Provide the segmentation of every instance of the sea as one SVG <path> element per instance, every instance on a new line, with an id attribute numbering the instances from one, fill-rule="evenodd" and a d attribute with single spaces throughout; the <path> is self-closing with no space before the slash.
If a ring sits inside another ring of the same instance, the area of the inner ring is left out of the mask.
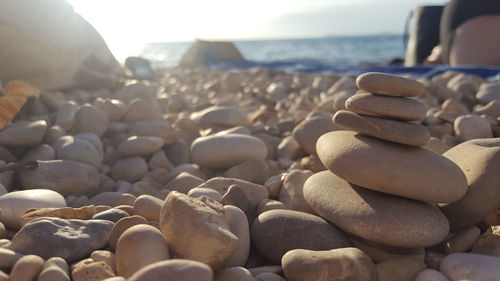
<path id="1" fill-rule="evenodd" d="M 369 65 L 384 65 L 394 58 L 404 58 L 405 48 L 403 35 L 371 35 L 369 36 L 332 36 L 321 38 L 266 40 L 243 40 L 233 41 L 245 59 L 256 64 L 269 65 L 285 65 L 291 70 L 310 69 L 327 66 L 345 67 Z M 176 66 L 183 55 L 193 42 L 156 42 L 146 44 L 142 51 L 141 56 L 149 59 L 155 68 L 167 68 Z"/>

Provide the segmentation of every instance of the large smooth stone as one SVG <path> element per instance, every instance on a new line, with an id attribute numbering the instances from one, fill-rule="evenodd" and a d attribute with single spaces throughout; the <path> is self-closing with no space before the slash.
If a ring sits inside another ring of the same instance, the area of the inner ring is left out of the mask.
<path id="1" fill-rule="evenodd" d="M 163 280 L 182 281 L 213 281 L 213 272 L 207 265 L 197 261 L 181 259 L 171 260 L 162 261 L 146 266 L 138 271 L 127 280 L 130 281 L 142 281 Z"/>
<path id="2" fill-rule="evenodd" d="M 448 219 L 452 229 L 459 229 L 474 225 L 486 217 L 500 207 L 500 175 L 499 171 L 500 163 L 500 138 L 482 139 L 472 140 L 458 145 L 445 152 L 443 155 L 452 161 L 461 168 L 466 177 L 469 186 L 466 194 L 458 201 L 441 207 L 441 209 Z"/>
<path id="3" fill-rule="evenodd" d="M 148 136 L 131 136 L 120 143 L 117 149 L 117 154 L 121 157 L 146 156 L 154 153 L 160 150 L 164 144 L 164 140 L 160 137 Z"/>
<path id="4" fill-rule="evenodd" d="M 191 114 L 191 118 L 199 125 L 203 127 L 210 127 L 216 125 L 231 126 L 229 127 L 238 126 L 244 126 L 248 124 L 248 120 L 247 118 L 240 109 L 231 107 L 213 106 L 197 112 Z"/>
<path id="5" fill-rule="evenodd" d="M 189 196 L 172 190 L 167 197 L 161 210 L 159 225 L 161 230 L 165 237 L 172 252 L 179 258 L 183 258 L 202 262 L 214 269 L 222 267 L 227 260 L 233 253 L 236 248 L 238 243 L 238 239 L 231 231 L 226 219 L 225 210 L 221 204 L 210 198 L 202 197 L 201 199 L 189 197 Z"/>
<path id="6" fill-rule="evenodd" d="M 2 130 L 0 130 L 0 145 L 5 146 L 30 146 L 35 145 L 41 143 L 44 137 L 47 130 L 47 122 L 43 120 L 39 120 L 37 121 L 21 121 L 13 123 L 9 125 Z"/>
<path id="7" fill-rule="evenodd" d="M 169 259 L 169 255 L 167 243 L 161 232 L 156 228 L 149 225 L 141 224 L 129 228 L 119 238 L 116 249 L 116 264 L 118 276 L 119 275 L 127 278 L 137 271 L 146 266 L 160 261 Z"/>
<path id="8" fill-rule="evenodd" d="M 30 222 L 20 229 L 12 239 L 12 244 L 7 247 L 16 252 L 27 254 L 34 254 L 44 258 L 57 257 L 63 258 L 70 263 L 87 257 L 95 250 L 103 248 L 107 244 L 108 238 L 112 230 L 114 223 L 104 220 L 68 220 L 57 218 L 45 218 Z"/>
<path id="9" fill-rule="evenodd" d="M 434 245 L 442 241 L 449 234 L 449 226 L 446 218 L 437 207 L 426 203 L 373 191 L 350 184 L 329 171 L 323 171 L 312 176 L 304 183 L 304 195 L 307 202 L 318 214 L 346 231 L 365 239 L 391 246 L 410 248 L 425 247 Z"/>
<path id="10" fill-rule="evenodd" d="M 327 251 L 315 251 L 300 249 L 290 251 L 285 254 L 282 259 L 282 264 L 284 273 L 288 281 L 328 281 L 332 280 L 341 281 L 349 281 L 353 280 L 360 281 L 377 281 L 377 272 L 375 266 L 368 256 L 360 250 L 356 248 L 341 248 Z"/>
<path id="11" fill-rule="evenodd" d="M 213 136 L 209 136 L 197 138 L 191 145 L 191 156 L 193 163 L 200 165 L 201 167 L 212 168 L 228 168 L 243 162 L 251 158 L 259 158 L 264 159 L 267 155 L 267 147 L 260 139 L 250 136 L 234 134 L 233 135 Z"/>
<path id="12" fill-rule="evenodd" d="M 364 116 L 345 110 L 341 110 L 336 112 L 333 118 L 334 124 L 348 130 L 352 130 L 364 135 L 366 135 L 393 142 L 413 146 L 425 146 L 430 140 L 431 136 L 428 129 L 421 125 L 414 124 L 393 120 L 375 117 Z"/>
<path id="13" fill-rule="evenodd" d="M 378 95 L 369 93 L 361 93 L 353 96 L 348 99 L 345 104 L 346 108 L 351 111 L 360 114 L 365 115 L 399 119 L 409 121 L 414 121 L 423 119 L 426 115 L 426 107 L 421 103 L 411 99 Z"/>
<path id="14" fill-rule="evenodd" d="M 225 263 L 224 267 L 233 267 L 244 266 L 248 258 L 250 247 L 250 238 L 249 225 L 248 220 L 245 214 L 242 210 L 235 206 L 230 205 L 226 205 L 224 208 L 227 220 L 230 230 L 238 239 L 237 247 L 232 254 Z"/>
<path id="15" fill-rule="evenodd" d="M 95 194 L 99 186 L 100 180 L 99 174 L 96 168 L 90 165 L 84 163 L 68 160 L 55 160 L 51 161 L 38 161 L 38 168 L 27 170 L 21 170 L 18 172 L 24 189 L 33 188 L 40 188 L 53 190 L 64 196 L 73 195 L 77 196 Z"/>
<path id="16" fill-rule="evenodd" d="M 291 250 L 297 249 L 320 250 L 327 250 L 351 246 L 349 240 L 340 229 L 317 216 L 301 212 L 289 210 L 280 210 L 276 209 L 265 212 L 258 216 L 254 221 L 252 225 L 251 232 L 252 240 L 258 251 L 273 262 L 280 263 L 284 254 Z"/>
<path id="17" fill-rule="evenodd" d="M 397 144 L 361 135 L 351 131 L 338 131 L 325 134 L 318 140 L 317 149 L 320 160 L 328 169 L 340 177 L 351 183 L 367 188 L 382 192 L 423 201 L 437 203 L 447 203 L 459 200 L 467 190 L 467 181 L 464 174 L 456 164 L 444 157 L 426 149 Z"/>
<path id="18" fill-rule="evenodd" d="M 455 253 L 445 257 L 440 266 L 440 271 L 451 281 L 495 281 L 499 280 L 500 272 L 500 258 L 491 256 L 482 255 L 465 253 Z"/>
<path id="19" fill-rule="evenodd" d="M 357 86 L 362 90 L 367 92 L 380 94 L 384 95 L 395 96 L 401 96 L 408 97 L 419 96 L 425 92 L 425 86 L 421 83 L 415 80 L 414 80 L 400 76 L 390 74 L 375 72 L 368 72 L 370 73 L 365 73 L 357 77 L 356 82 Z"/>
<path id="20" fill-rule="evenodd" d="M 27 209 L 36 208 L 57 208 L 66 207 L 66 202 L 63 196 L 55 191 L 43 189 L 32 189 L 30 190 L 16 191 L 0 196 L 0 221 L 8 227 L 8 228 L 17 229 L 21 226 L 21 218 Z"/>

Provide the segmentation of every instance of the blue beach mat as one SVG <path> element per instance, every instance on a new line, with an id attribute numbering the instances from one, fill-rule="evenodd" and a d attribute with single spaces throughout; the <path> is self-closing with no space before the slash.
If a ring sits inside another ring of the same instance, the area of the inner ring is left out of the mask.
<path id="1" fill-rule="evenodd" d="M 368 72 L 381 72 L 393 74 L 409 74 L 429 78 L 433 76 L 450 70 L 462 72 L 468 74 L 473 74 L 494 81 L 500 81 L 500 68 L 470 67 L 454 67 L 443 65 L 433 67 L 429 66 L 406 67 L 400 66 L 337 66 L 318 63 L 317 61 L 283 61 L 271 62 L 237 61 L 229 61 L 210 54 L 206 54 L 205 59 L 205 66 L 214 69 L 228 71 L 237 71 L 246 70 L 257 67 L 261 67 L 266 68 L 284 71 L 290 73 L 296 72 L 317 73 L 339 73 L 356 76 Z"/>

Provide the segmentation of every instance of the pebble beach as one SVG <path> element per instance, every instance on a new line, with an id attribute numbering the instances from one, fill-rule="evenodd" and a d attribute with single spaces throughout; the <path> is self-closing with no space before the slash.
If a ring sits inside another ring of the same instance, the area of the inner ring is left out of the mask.
<path id="1" fill-rule="evenodd" d="M 20 81 L 4 84 L 0 134 L 0 281 L 378 281 L 500 281 L 500 85 L 474 75 L 448 71 L 427 79 L 378 73 L 366 73 L 357 77 L 335 74 L 289 73 L 262 68 L 231 72 L 200 68 L 175 67 L 159 72 L 153 81 L 129 81 L 120 89 L 39 91 Z"/>

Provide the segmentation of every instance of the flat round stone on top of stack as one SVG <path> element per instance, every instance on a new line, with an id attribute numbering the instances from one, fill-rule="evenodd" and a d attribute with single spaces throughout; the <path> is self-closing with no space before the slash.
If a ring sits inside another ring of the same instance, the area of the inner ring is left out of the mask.
<path id="1" fill-rule="evenodd" d="M 361 90 L 369 92 L 355 95 L 347 100 L 345 106 L 350 111 L 338 111 L 333 118 L 334 124 L 344 128 L 381 139 L 412 146 L 424 146 L 430 141 L 430 133 L 424 126 L 406 122 L 407 121 L 421 121 L 425 116 L 426 109 L 420 102 L 404 97 L 413 97 L 421 95 L 425 91 L 425 87 L 420 82 L 410 79 L 393 75 L 381 73 L 365 73 L 357 78 L 356 83 Z"/>

